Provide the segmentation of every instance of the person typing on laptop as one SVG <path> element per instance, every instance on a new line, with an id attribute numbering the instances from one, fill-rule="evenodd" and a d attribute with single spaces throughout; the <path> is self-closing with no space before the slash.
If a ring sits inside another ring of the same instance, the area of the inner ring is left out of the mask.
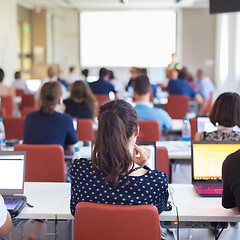
<path id="1" fill-rule="evenodd" d="M 10 214 L 8 212 L 4 203 L 4 201 L 1 195 L 0 196 L 0 237 L 4 237 L 8 235 L 11 231 L 11 223 L 12 225 Z"/>
<path id="2" fill-rule="evenodd" d="M 234 126 L 240 126 L 240 96 L 236 93 L 229 92 L 225 92 L 218 97 L 213 105 L 209 115 L 210 121 L 218 128 L 216 131 L 208 132 L 198 132 L 195 137 L 195 141 L 219 141 L 217 142 L 226 141 L 240 141 L 240 132 L 234 130 Z"/>

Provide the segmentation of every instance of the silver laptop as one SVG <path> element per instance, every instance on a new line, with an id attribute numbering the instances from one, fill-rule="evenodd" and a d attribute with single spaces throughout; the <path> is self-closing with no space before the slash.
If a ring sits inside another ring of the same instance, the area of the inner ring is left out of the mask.
<path id="1" fill-rule="evenodd" d="M 213 125 L 208 117 L 197 117 L 197 132 L 209 132 L 217 130 L 217 127 Z"/>
<path id="2" fill-rule="evenodd" d="M 12 216 L 17 215 L 24 205 L 26 201 L 26 197 L 23 196 L 24 188 L 25 166 L 25 152 L 19 151 L 6 152 L 1 151 L 0 154 L 0 194 L 3 196 L 5 204 L 8 210 Z"/>

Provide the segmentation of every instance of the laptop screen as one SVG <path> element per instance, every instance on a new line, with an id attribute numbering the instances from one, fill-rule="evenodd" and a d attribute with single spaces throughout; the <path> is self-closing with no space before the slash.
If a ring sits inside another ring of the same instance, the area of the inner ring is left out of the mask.
<path id="1" fill-rule="evenodd" d="M 208 143 L 204 142 L 192 142 L 192 177 L 193 181 L 196 180 L 220 180 L 221 178 L 222 163 L 228 155 L 240 149 L 240 144 L 238 143 L 229 142 L 223 143 L 224 142 L 219 143 L 213 142 Z"/>
<path id="2" fill-rule="evenodd" d="M 2 195 L 6 195 L 23 194 L 24 175 L 25 157 L 25 152 L 16 152 L 12 151 L 14 152 L 0 152 L 0 194 Z"/>
<path id="3" fill-rule="evenodd" d="M 202 132 L 204 131 L 209 132 L 217 130 L 217 127 L 213 125 L 208 117 L 198 117 L 197 120 L 197 130 L 198 132 Z"/>

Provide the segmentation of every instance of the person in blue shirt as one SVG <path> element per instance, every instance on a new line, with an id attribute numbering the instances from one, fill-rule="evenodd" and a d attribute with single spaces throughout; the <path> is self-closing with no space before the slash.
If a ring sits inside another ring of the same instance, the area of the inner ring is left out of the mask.
<path id="1" fill-rule="evenodd" d="M 61 84 L 58 82 L 46 82 L 43 86 L 40 92 L 41 106 L 40 111 L 36 111 L 28 114 L 24 123 L 24 144 L 58 144 L 62 146 L 67 154 L 74 154 L 74 146 L 78 140 L 74 129 L 72 120 L 71 116 L 67 114 L 63 114 L 57 111 L 59 107 L 62 103 L 62 95 Z"/>
<path id="2" fill-rule="evenodd" d="M 117 92 L 112 84 L 108 82 L 109 78 L 110 75 L 108 70 L 105 68 L 101 68 L 99 72 L 99 79 L 95 82 L 89 83 L 89 85 L 91 89 L 94 94 L 110 94 L 108 93 L 112 92 L 116 95 Z"/>
<path id="3" fill-rule="evenodd" d="M 162 128 L 168 129 L 171 128 L 171 118 L 165 110 L 158 108 L 154 108 L 151 102 L 150 103 L 151 86 L 150 82 L 147 76 L 145 75 L 140 75 L 133 81 L 134 91 L 134 95 L 136 103 L 135 107 L 134 107 L 137 113 L 139 121 L 140 120 L 157 120 L 159 124 L 159 129 L 162 130 Z"/>
<path id="4" fill-rule="evenodd" d="M 169 95 L 183 95 L 187 96 L 192 100 L 199 104 L 199 108 L 200 110 L 203 103 L 203 99 L 202 96 L 198 93 L 186 82 L 182 79 L 180 79 L 179 80 L 177 71 L 175 69 L 171 69 L 169 72 L 169 80 L 170 78 L 167 89 Z"/>

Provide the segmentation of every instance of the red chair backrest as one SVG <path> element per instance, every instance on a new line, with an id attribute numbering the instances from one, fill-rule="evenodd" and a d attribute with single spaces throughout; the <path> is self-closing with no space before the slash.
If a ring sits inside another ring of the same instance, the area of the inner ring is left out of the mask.
<path id="1" fill-rule="evenodd" d="M 77 130 L 78 140 L 81 141 L 94 141 L 94 136 L 93 123 L 91 119 L 78 119 Z"/>
<path id="2" fill-rule="evenodd" d="M 0 116 L 1 118 L 6 117 L 7 117 L 6 111 L 5 108 L 1 107 L 0 112 Z"/>
<path id="3" fill-rule="evenodd" d="M 34 94 L 25 94 L 22 96 L 21 109 L 23 109 L 25 107 L 35 107 L 35 101 Z"/>
<path id="4" fill-rule="evenodd" d="M 158 121 L 154 120 L 139 120 L 138 122 L 140 130 L 140 132 L 137 140 L 140 141 L 159 141 L 160 139 L 161 133 L 160 133 Z"/>
<path id="5" fill-rule="evenodd" d="M 184 118 L 189 110 L 189 99 L 187 96 L 181 95 L 169 95 L 168 98 L 168 102 L 166 106 L 166 110 L 171 117 L 171 118 L 176 119 L 184 119 Z"/>
<path id="6" fill-rule="evenodd" d="M 109 101 L 109 95 L 107 94 L 97 94 L 93 95 L 95 96 L 98 102 L 98 106 L 97 106 L 95 115 L 97 118 L 99 109 L 104 103 Z"/>
<path id="7" fill-rule="evenodd" d="M 25 117 L 5 117 L 3 118 L 3 122 L 5 129 L 5 138 L 6 140 L 15 139 L 22 140 L 23 138 L 23 133 Z"/>
<path id="8" fill-rule="evenodd" d="M 77 204 L 75 215 L 74 224 L 74 240 L 95 240 L 99 239 L 104 240 L 133 240 L 131 239 L 144 240 L 148 239 L 151 240 L 161 240 L 160 226 L 159 221 L 159 217 L 158 212 L 155 206 L 151 205 L 116 205 L 93 203 L 81 202 Z"/>
<path id="9" fill-rule="evenodd" d="M 197 118 L 193 118 L 189 119 L 189 120 L 191 127 L 191 141 L 194 141 L 196 133 L 197 133 Z"/>
<path id="10" fill-rule="evenodd" d="M 25 93 L 23 89 L 18 89 L 14 90 L 16 91 L 16 96 L 23 96 Z"/>
<path id="11" fill-rule="evenodd" d="M 5 111 L 6 116 L 11 117 L 13 116 L 14 109 L 14 105 L 13 98 L 12 96 L 2 96 L 1 99 L 1 110 L 2 108 L 6 110 Z"/>
<path id="12" fill-rule="evenodd" d="M 22 110 L 22 116 L 25 116 L 26 117 L 29 113 L 34 111 L 38 111 L 39 109 L 35 107 L 24 107 Z"/>
<path id="13" fill-rule="evenodd" d="M 213 92 L 210 93 L 210 98 L 208 99 L 208 103 L 207 104 L 203 110 L 202 115 L 204 115 L 208 114 L 211 110 L 212 106 L 212 102 Z"/>
<path id="14" fill-rule="evenodd" d="M 64 152 L 64 148 L 60 145 L 37 145 L 23 144 L 19 144 L 14 146 L 14 151 L 26 151 L 25 174 L 25 181 L 30 182 L 65 182 L 65 171 Z"/>
<path id="15" fill-rule="evenodd" d="M 162 171 L 166 173 L 168 177 L 169 180 L 170 174 L 169 170 L 170 166 L 169 158 L 167 148 L 162 146 L 157 146 L 156 149 L 156 170 Z"/>

